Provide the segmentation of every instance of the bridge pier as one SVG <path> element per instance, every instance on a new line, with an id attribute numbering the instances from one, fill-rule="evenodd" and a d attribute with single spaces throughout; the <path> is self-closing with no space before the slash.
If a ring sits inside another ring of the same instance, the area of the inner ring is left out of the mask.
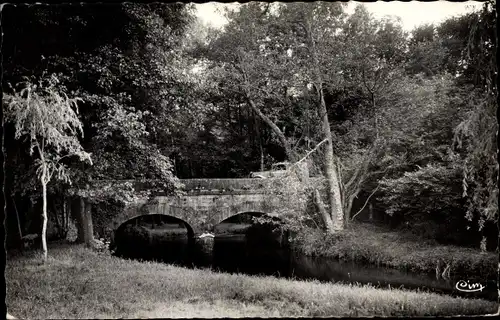
<path id="1" fill-rule="evenodd" d="M 196 237 L 195 238 L 195 245 L 197 245 L 201 250 L 204 254 L 206 256 L 212 256 L 213 251 L 214 247 L 214 236 L 211 234 L 207 236 L 206 237 L 206 233 L 200 236 Z"/>

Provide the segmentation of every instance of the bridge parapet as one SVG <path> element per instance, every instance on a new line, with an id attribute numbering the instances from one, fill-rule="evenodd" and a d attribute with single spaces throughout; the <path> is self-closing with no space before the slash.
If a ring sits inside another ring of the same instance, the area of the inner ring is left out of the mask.
<path id="1" fill-rule="evenodd" d="M 272 178 L 263 179 L 255 178 L 232 178 L 210 179 L 178 179 L 184 186 L 180 189 L 186 192 L 210 193 L 209 192 L 245 194 L 252 191 L 257 193 L 265 191 L 266 182 L 272 180 L 279 179 L 277 176 Z M 95 183 L 105 184 L 108 183 L 131 183 L 136 191 L 146 190 L 150 188 L 150 182 L 158 182 L 158 180 L 100 180 Z M 324 178 L 320 177 L 310 177 L 309 182 L 319 187 L 324 182 Z"/>
<path id="2" fill-rule="evenodd" d="M 186 191 L 199 190 L 223 190 L 227 191 L 246 190 L 256 190 L 264 188 L 264 182 L 262 179 L 248 178 L 238 178 L 236 179 L 180 179 L 180 181 L 184 186 L 182 189 Z"/>
<path id="3" fill-rule="evenodd" d="M 180 189 L 187 192 L 195 190 L 223 190 L 227 192 L 243 190 L 257 190 L 265 188 L 263 179 L 251 178 L 222 178 L 220 179 L 179 179 L 179 181 L 184 186 Z M 129 183 L 138 191 L 150 189 L 152 183 L 160 182 L 159 180 L 149 179 L 144 179 L 140 180 L 96 180 L 95 185 L 120 184 Z"/>

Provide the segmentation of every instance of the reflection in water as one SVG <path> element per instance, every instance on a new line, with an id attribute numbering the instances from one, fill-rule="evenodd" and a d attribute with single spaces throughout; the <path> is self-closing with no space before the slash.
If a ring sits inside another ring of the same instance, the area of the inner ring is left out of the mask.
<path id="1" fill-rule="evenodd" d="M 244 235 L 225 235 L 216 237 L 214 241 L 213 262 L 213 268 L 217 270 L 228 272 L 235 272 L 255 275 L 259 274 L 281 276 L 285 276 L 289 274 L 290 258 L 289 250 L 285 247 L 276 246 L 276 243 L 270 243 L 266 246 L 264 241 L 260 242 L 251 239 Z"/>
<path id="2" fill-rule="evenodd" d="M 192 237 L 190 237 L 189 230 L 177 219 L 165 216 L 161 217 L 152 215 L 140 217 L 128 222 L 120 227 L 116 232 L 114 241 L 116 248 L 115 255 L 119 257 L 163 262 L 181 265 L 189 264 L 192 259 L 191 251 L 192 243 Z"/>
<path id="3" fill-rule="evenodd" d="M 182 265 L 188 267 L 211 267 L 215 270 L 233 273 L 260 274 L 300 279 L 316 279 L 321 281 L 370 284 L 375 286 L 430 291 L 471 298 L 480 298 L 497 301 L 496 281 L 492 280 L 465 278 L 472 282 L 476 280 L 487 287 L 481 292 L 469 293 L 456 291 L 455 284 L 460 278 L 447 281 L 423 274 L 410 273 L 388 268 L 360 265 L 353 262 L 344 262 L 332 259 L 313 258 L 295 254 L 289 249 L 286 241 L 287 235 L 268 226 L 247 224 L 238 226 L 234 223 L 229 223 L 225 226 L 217 226 L 215 239 L 202 239 L 195 243 L 189 239 L 188 233 L 170 225 L 158 230 L 134 225 L 124 229 L 118 247 L 120 255 L 124 257 L 149 260 L 155 260 Z"/>

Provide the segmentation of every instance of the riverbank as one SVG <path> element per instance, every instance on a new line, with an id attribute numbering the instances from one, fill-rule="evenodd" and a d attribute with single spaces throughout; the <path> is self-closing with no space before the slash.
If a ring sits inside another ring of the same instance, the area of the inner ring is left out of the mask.
<path id="1" fill-rule="evenodd" d="M 428 240 L 421 239 L 411 235 L 389 230 L 370 224 L 351 224 L 348 228 L 334 235 L 326 235 L 321 230 L 312 229 L 305 233 L 302 240 L 295 244 L 295 249 L 301 253 L 310 256 L 316 256 L 341 259 L 349 261 L 353 261 L 415 272 L 428 273 L 436 273 L 440 277 L 455 274 L 465 275 L 491 279 L 496 279 L 498 272 L 498 254 L 490 252 L 482 253 L 478 250 L 449 245 L 440 245 Z"/>
<path id="2" fill-rule="evenodd" d="M 6 273 L 7 287 L 7 304 L 10 314 L 22 319 L 43 318 L 106 318 L 199 317 L 249 317 L 392 316 L 455 315 L 489 314 L 497 312 L 497 303 L 481 300 L 463 299 L 429 293 L 374 288 L 370 286 L 354 286 L 308 281 L 293 281 L 271 277 L 260 277 L 219 273 L 208 270 L 182 268 L 160 263 L 130 261 L 94 252 L 81 246 L 60 245 L 49 248 L 49 262 L 42 266 L 35 257 L 18 256 L 8 260 Z"/>

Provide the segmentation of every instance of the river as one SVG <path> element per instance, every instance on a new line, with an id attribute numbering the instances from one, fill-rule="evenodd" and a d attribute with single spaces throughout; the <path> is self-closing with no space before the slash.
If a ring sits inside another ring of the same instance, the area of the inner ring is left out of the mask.
<path id="1" fill-rule="evenodd" d="M 427 291 L 469 298 L 480 298 L 494 301 L 498 300 L 497 288 L 495 279 L 488 280 L 471 277 L 453 277 L 447 280 L 441 279 L 436 279 L 435 275 L 431 275 L 401 271 L 395 269 L 343 261 L 337 259 L 315 258 L 306 256 L 293 252 L 286 243 L 282 234 L 270 231 L 270 229 L 247 225 L 239 228 L 232 225 L 212 238 L 206 238 L 196 241 L 188 236 L 187 232 L 182 233 L 177 229 L 171 227 L 149 233 L 149 237 L 142 237 L 129 233 L 123 235 L 117 248 L 116 255 L 127 258 L 159 261 L 186 267 L 208 268 L 224 272 L 254 275 L 269 275 L 301 280 L 314 279 L 324 282 L 337 282 L 349 284 L 361 283 L 383 288 L 395 288 Z M 477 282 L 486 287 L 482 290 L 475 292 L 465 292 L 457 290 L 456 285 L 459 280 L 469 280 L 471 284 Z M 226 232 L 230 229 L 234 232 Z"/>

